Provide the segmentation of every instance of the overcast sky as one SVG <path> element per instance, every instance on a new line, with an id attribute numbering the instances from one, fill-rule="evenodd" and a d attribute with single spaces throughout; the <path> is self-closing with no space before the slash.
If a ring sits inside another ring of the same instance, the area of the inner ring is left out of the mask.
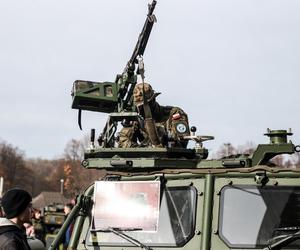
<path id="1" fill-rule="evenodd" d="M 215 140 L 204 145 L 214 153 L 222 143 L 230 142 L 235 145 L 240 145 L 252 140 L 255 144 L 269 142 L 263 135 L 267 128 L 276 129 L 287 129 L 291 127 L 295 133 L 292 139 L 295 144 L 300 144 L 299 86 L 300 74 L 299 66 L 300 54 L 300 0 L 158 0 L 155 12 L 157 19 L 144 55 L 146 71 L 146 81 L 150 82 L 156 91 L 163 92 L 157 99 L 163 105 L 181 106 L 189 115 L 190 124 L 198 127 L 198 134 L 215 135 Z M 80 139 L 94 127 L 98 133 L 102 130 L 107 115 L 84 111 L 82 119 L 83 131 L 79 130 L 77 123 L 77 111 L 71 109 L 71 94 L 72 83 L 78 79 L 96 81 L 114 81 L 116 74 L 121 73 L 131 55 L 145 19 L 148 1 L 144 0 L 22 0 L 0 0 L 0 138 L 24 150 L 27 157 L 40 157 L 50 159 L 61 155 L 67 142 L 72 138 Z"/>

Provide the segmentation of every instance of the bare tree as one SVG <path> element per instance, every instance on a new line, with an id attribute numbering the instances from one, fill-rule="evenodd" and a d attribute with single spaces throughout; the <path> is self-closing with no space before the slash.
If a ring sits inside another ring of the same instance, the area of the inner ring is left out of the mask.
<path id="1" fill-rule="evenodd" d="M 257 147 L 257 146 L 254 142 L 250 141 L 249 141 L 242 145 L 239 145 L 237 148 L 237 153 L 240 154 L 252 155 L 256 149 Z"/>
<path id="2" fill-rule="evenodd" d="M 25 167 L 24 153 L 16 147 L 13 147 L 12 145 L 5 142 L 1 142 L 0 147 L 0 172 L 4 178 L 4 189 L 9 189 L 15 187 L 20 187 L 30 190 L 32 186 L 32 181 L 33 172 Z"/>
<path id="3" fill-rule="evenodd" d="M 71 139 L 66 145 L 63 157 L 59 159 L 48 160 L 42 159 L 26 159 L 23 151 L 5 142 L 0 142 L 0 176 L 4 176 L 4 189 L 6 190 L 16 186 L 24 188 L 30 192 L 31 192 L 34 197 L 43 191 L 52 191 L 59 192 L 61 187 L 61 179 L 64 179 L 65 193 L 68 197 L 73 197 L 95 181 L 103 176 L 103 171 L 95 170 L 87 170 L 81 166 L 81 162 L 83 159 L 84 149 L 88 143 L 87 137 L 85 137 L 81 140 Z"/>
<path id="4" fill-rule="evenodd" d="M 77 161 L 83 158 L 84 150 L 84 145 L 82 141 L 74 139 L 71 139 L 67 144 L 65 148 L 65 158 L 68 160 Z"/>
<path id="5" fill-rule="evenodd" d="M 68 142 L 65 148 L 65 163 L 63 167 L 64 171 L 64 175 L 63 179 L 65 180 L 64 185 L 67 196 L 73 196 L 84 190 L 87 186 L 103 176 L 103 172 L 98 170 L 85 169 L 80 165 L 83 159 L 84 153 L 84 149 L 88 144 L 86 135 L 82 140 L 77 140 L 73 139 Z"/>
<path id="6" fill-rule="evenodd" d="M 216 158 L 221 158 L 228 157 L 232 155 L 236 154 L 237 151 L 235 147 L 230 143 L 225 143 L 223 144 L 222 144 L 216 154 Z"/>
<path id="7" fill-rule="evenodd" d="M 27 159 L 26 162 L 26 167 L 31 170 L 33 171 L 32 182 L 32 192 L 33 196 L 39 195 L 38 194 L 42 191 L 54 191 L 59 192 L 60 190 L 60 180 L 64 178 L 63 166 L 66 160 L 62 159 L 49 160 L 41 159 Z"/>

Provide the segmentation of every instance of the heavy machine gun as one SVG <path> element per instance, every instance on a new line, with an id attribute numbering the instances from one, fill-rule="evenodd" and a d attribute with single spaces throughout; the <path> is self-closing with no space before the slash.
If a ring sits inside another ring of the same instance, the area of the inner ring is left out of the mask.
<path id="1" fill-rule="evenodd" d="M 148 13 L 143 27 L 131 57 L 127 63 L 122 74 L 118 74 L 116 77 L 115 82 L 95 82 L 80 80 L 76 80 L 73 85 L 72 96 L 73 96 L 72 109 L 79 109 L 78 116 L 78 124 L 81 129 L 81 111 L 85 110 L 109 113 L 111 114 L 98 140 L 100 145 L 104 147 L 113 147 L 115 140 L 114 135 L 116 131 L 118 122 L 124 120 L 133 119 L 137 119 L 137 113 L 133 112 L 132 96 L 134 88 L 137 82 L 137 75 L 141 73 L 140 69 L 135 66 L 139 63 L 139 58 L 142 58 L 153 26 L 156 21 L 156 17 L 153 13 L 157 2 L 154 0 L 148 6 Z"/>

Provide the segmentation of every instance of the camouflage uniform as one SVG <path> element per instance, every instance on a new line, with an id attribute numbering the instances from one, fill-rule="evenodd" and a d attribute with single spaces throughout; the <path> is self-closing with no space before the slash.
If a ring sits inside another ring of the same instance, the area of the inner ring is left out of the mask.
<path id="1" fill-rule="evenodd" d="M 148 136 L 145 130 L 141 128 L 140 127 L 138 122 L 134 121 L 128 125 L 122 128 L 122 129 L 119 133 L 119 147 L 125 148 L 128 147 L 136 147 L 144 145 L 147 145 L 149 140 Z M 140 144 L 138 143 L 139 141 L 140 143 Z"/>
<path id="2" fill-rule="evenodd" d="M 142 108 L 145 97 L 150 107 L 152 118 L 155 123 L 156 130 L 162 146 L 177 147 L 187 147 L 187 141 L 182 139 L 184 135 L 190 135 L 187 115 L 180 107 L 164 106 L 159 105 L 155 100 L 156 96 L 160 94 L 153 91 L 151 85 L 147 83 L 141 83 L 136 85 L 133 94 L 134 100 L 134 104 L 138 113 L 142 116 L 146 117 Z M 119 147 L 127 147 L 150 146 L 151 142 L 149 139 L 149 135 L 141 123 L 134 121 L 120 130 L 119 137 Z"/>

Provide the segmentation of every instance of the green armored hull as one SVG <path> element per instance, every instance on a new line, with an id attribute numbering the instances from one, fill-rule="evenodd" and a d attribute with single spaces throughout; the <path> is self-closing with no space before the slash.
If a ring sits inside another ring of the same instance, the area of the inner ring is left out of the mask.
<path id="1" fill-rule="evenodd" d="M 83 195 L 78 198 L 76 207 L 72 212 L 75 218 L 75 225 L 70 246 L 76 249 L 140 249 L 190 249 L 213 250 L 234 249 L 266 249 L 282 249 L 277 247 L 289 245 L 287 249 L 300 249 L 300 241 L 296 237 L 299 233 L 300 211 L 300 169 L 294 168 L 285 168 L 272 165 L 255 165 L 254 162 L 268 162 L 269 158 L 282 153 L 294 153 L 299 148 L 292 143 L 285 140 L 288 133 L 281 133 L 282 140 L 274 140 L 277 131 L 270 131 L 270 144 L 259 145 L 256 151 L 250 156 L 242 156 L 226 158 L 218 160 L 207 160 L 201 159 L 201 155 L 197 155 L 197 149 L 162 149 L 142 148 L 132 149 L 96 148 L 87 150 L 83 164 L 86 168 L 100 169 L 106 173 L 104 182 L 129 184 L 158 182 L 160 187 L 157 226 L 156 231 L 149 231 L 134 227 L 131 223 L 142 219 L 131 215 L 131 222 L 124 228 L 123 221 L 118 228 L 111 219 L 112 228 L 98 229 L 94 227 L 98 215 L 94 212 L 96 203 L 98 198 L 94 191 L 94 185 L 90 186 Z M 120 199 L 117 194 L 112 198 L 113 206 L 111 218 L 118 217 L 125 209 L 128 204 L 125 200 L 120 208 Z M 149 192 L 137 192 L 139 197 L 150 197 Z M 134 190 L 130 190 L 130 195 L 134 194 Z M 286 236 L 293 239 L 286 241 Z M 107 188 L 104 192 L 110 192 Z"/>

